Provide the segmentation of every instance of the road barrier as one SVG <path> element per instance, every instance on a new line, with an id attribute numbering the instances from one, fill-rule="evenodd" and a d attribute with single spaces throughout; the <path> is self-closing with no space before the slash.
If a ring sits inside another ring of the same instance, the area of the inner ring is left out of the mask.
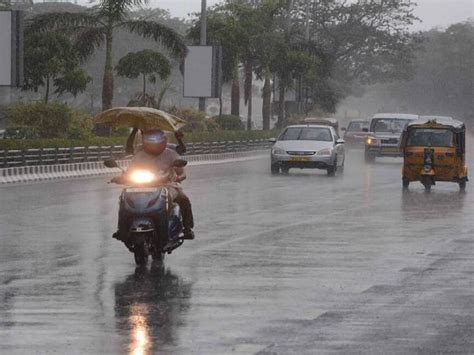
<path id="1" fill-rule="evenodd" d="M 112 169 L 104 167 L 103 161 L 95 161 L 91 162 L 86 162 L 59 164 L 39 165 L 22 166 L 5 168 L 0 168 L 0 184 L 7 184 L 25 182 L 41 181 L 70 178 L 115 175 L 121 172 L 118 168 Z M 264 157 L 268 155 L 268 150 L 259 149 L 250 151 L 189 155 L 183 157 L 190 162 L 190 165 L 198 165 L 213 164 L 249 160 Z M 118 160 L 119 166 L 126 168 L 131 160 Z"/>
<path id="2" fill-rule="evenodd" d="M 97 162 L 112 158 L 117 159 L 125 155 L 125 145 L 117 145 L 115 146 L 94 146 L 82 147 L 60 148 L 49 148 L 18 150 L 0 150 L 0 168 L 7 168 L 24 167 L 48 165 L 56 165 Z M 211 142 L 190 143 L 186 145 L 187 149 L 187 154 L 192 156 L 203 155 L 251 151 L 268 148 L 272 145 L 266 140 L 247 140 L 245 141 L 233 141 Z"/>

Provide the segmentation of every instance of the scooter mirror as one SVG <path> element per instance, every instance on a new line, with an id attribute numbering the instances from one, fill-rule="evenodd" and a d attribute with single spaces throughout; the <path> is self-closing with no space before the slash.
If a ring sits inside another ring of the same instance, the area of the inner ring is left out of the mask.
<path id="1" fill-rule="evenodd" d="M 182 159 L 178 159 L 174 161 L 173 166 L 177 168 L 181 168 L 185 167 L 188 163 L 186 160 Z"/>
<path id="2" fill-rule="evenodd" d="M 104 165 L 109 168 L 115 168 L 119 167 L 116 161 L 112 159 L 106 159 L 108 160 L 104 160 Z"/>

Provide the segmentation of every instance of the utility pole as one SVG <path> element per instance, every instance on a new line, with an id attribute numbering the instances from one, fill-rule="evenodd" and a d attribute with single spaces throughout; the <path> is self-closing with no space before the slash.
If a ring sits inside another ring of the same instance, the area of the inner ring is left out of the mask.
<path id="1" fill-rule="evenodd" d="M 303 85 L 303 81 L 301 77 L 300 79 L 300 83 L 299 87 L 300 91 L 300 98 L 301 100 L 305 115 L 307 116 L 309 112 L 308 111 L 309 107 L 308 102 L 308 93 L 309 89 L 307 85 Z M 305 40 L 308 45 L 309 43 L 311 38 L 310 33 L 310 20 L 311 14 L 310 16 L 311 5 L 313 4 L 313 0 L 306 0 L 306 5 L 305 28 Z"/>
<path id="2" fill-rule="evenodd" d="M 311 0 L 306 0 L 306 9 L 305 28 L 305 38 L 306 42 L 309 42 L 310 38 L 310 6 Z"/>
<path id="3" fill-rule="evenodd" d="M 202 46 L 206 46 L 207 44 L 207 1 L 205 0 L 201 0 L 201 19 L 200 40 L 200 45 Z M 199 99 L 199 111 L 204 112 L 206 112 L 206 99 L 202 97 L 200 98 Z"/>

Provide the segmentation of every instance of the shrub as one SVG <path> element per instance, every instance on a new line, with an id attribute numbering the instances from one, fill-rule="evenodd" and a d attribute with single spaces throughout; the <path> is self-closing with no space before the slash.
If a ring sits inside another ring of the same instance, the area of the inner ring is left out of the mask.
<path id="1" fill-rule="evenodd" d="M 72 147 L 95 146 L 125 145 L 127 137 L 100 137 L 94 136 L 85 140 L 65 139 L 0 139 L 0 150 L 8 149 L 9 150 L 20 150 L 36 148 L 65 148 Z M 248 140 L 265 139 L 273 137 L 277 134 L 275 131 L 245 131 L 240 131 L 197 132 L 193 133 L 186 133 L 184 139 L 185 143 L 222 141 L 237 141 Z M 175 140 L 170 135 L 170 141 Z"/>
<path id="2" fill-rule="evenodd" d="M 244 129 L 244 125 L 238 116 L 230 115 L 222 115 L 220 116 L 214 116 L 213 119 L 217 124 L 218 128 L 221 130 L 242 130 Z"/>
<path id="3" fill-rule="evenodd" d="M 176 108 L 171 108 L 170 113 L 180 118 L 184 119 L 187 123 L 183 130 L 185 132 L 199 132 L 207 130 L 206 119 L 205 113 L 196 110 L 191 108 L 186 108 L 182 109 Z"/>
<path id="4" fill-rule="evenodd" d="M 84 112 L 75 110 L 64 104 L 56 102 L 52 103 L 36 102 L 32 103 L 20 102 L 10 106 L 7 110 L 7 121 L 9 127 L 26 127 L 35 131 L 40 138 L 57 138 L 86 139 L 91 136 L 92 124 L 91 117 Z"/>
<path id="5" fill-rule="evenodd" d="M 10 139 L 38 139 L 39 135 L 37 131 L 34 127 L 30 127 L 22 126 L 13 127 L 9 126 L 5 131 L 4 137 Z"/>

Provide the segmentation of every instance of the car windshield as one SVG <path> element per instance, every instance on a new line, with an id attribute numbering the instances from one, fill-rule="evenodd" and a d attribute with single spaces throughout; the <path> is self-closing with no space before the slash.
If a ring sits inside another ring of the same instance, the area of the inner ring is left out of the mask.
<path id="1" fill-rule="evenodd" d="M 364 129 L 362 128 L 368 128 L 369 124 L 366 122 L 359 122 L 355 121 L 357 122 L 351 122 L 347 128 L 347 131 L 350 132 L 360 132 Z"/>
<path id="2" fill-rule="evenodd" d="M 454 136 L 453 132 L 447 129 L 433 129 L 417 128 L 409 130 L 407 142 L 407 146 L 427 146 L 450 147 L 454 147 Z"/>
<path id="3" fill-rule="evenodd" d="M 318 127 L 291 127 L 286 129 L 280 137 L 279 140 L 285 141 L 292 140 L 322 141 L 328 142 L 332 141 L 332 135 L 330 129 L 326 128 Z"/>
<path id="4" fill-rule="evenodd" d="M 403 131 L 406 126 L 410 121 L 406 119 L 393 119 L 389 118 L 387 119 L 376 119 L 372 120 L 371 127 L 371 131 L 374 132 L 381 132 L 400 133 Z"/>

